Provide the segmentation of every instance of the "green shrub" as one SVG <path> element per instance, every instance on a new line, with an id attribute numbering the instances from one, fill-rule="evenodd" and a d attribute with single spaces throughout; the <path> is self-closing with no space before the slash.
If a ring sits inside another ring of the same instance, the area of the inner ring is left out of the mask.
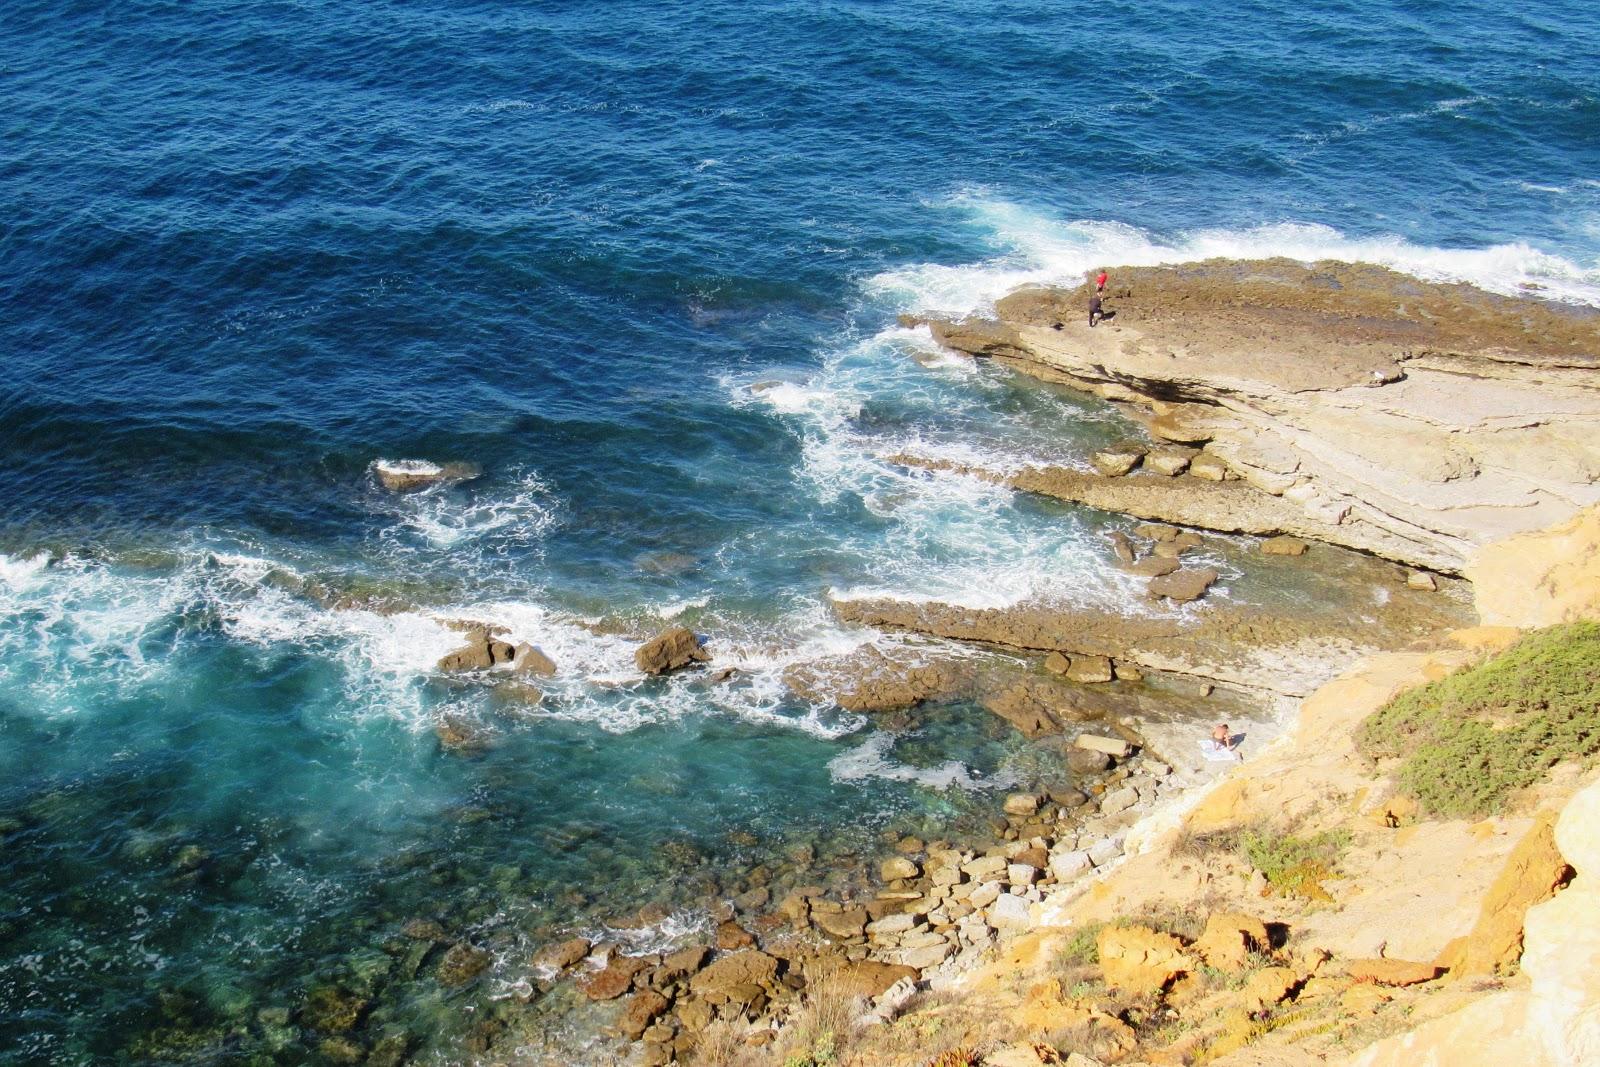
<path id="1" fill-rule="evenodd" d="M 1322 900 L 1330 899 L 1321 886 L 1321 882 L 1336 873 L 1338 860 L 1351 839 L 1346 831 L 1329 831 L 1306 837 L 1265 829 L 1241 831 L 1238 848 L 1248 862 L 1265 877 L 1269 885 L 1282 894 Z"/>
<path id="2" fill-rule="evenodd" d="M 1548 628 L 1529 634 L 1504 653 L 1480 665 L 1403 694 L 1368 718 L 1357 733 L 1358 748 L 1371 759 L 1402 759 L 1397 781 L 1431 813 L 1444 816 L 1478 816 L 1500 811 L 1511 794 L 1538 781 L 1550 767 L 1566 759 L 1590 760 L 1600 751 L 1600 624 L 1584 622 Z"/>
<path id="3" fill-rule="evenodd" d="M 1069 940 L 1062 950 L 1058 958 L 1060 962 L 1072 966 L 1085 966 L 1099 963 L 1098 936 L 1106 923 L 1089 923 L 1079 928 Z"/>

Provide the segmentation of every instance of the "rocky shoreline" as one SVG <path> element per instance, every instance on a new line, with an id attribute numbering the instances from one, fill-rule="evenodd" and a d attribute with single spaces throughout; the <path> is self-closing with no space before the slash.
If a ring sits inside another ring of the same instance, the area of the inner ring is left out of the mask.
<path id="1" fill-rule="evenodd" d="M 681 858 L 692 921 L 667 935 L 680 913 L 660 902 L 618 917 L 540 924 L 510 947 L 415 916 L 383 949 L 448 990 L 481 986 L 495 956 L 511 951 L 516 979 L 473 1026 L 470 1053 L 516 1045 L 534 1062 L 573 1063 L 575 1042 L 593 1062 L 715 1063 L 748 1053 L 780 1060 L 819 1002 L 833 1002 L 851 1027 L 884 1024 L 926 994 L 993 965 L 1009 939 L 1037 928 L 1118 863 L 1140 822 L 1186 805 L 1217 775 L 1195 752 L 1202 719 L 1250 723 L 1260 745 L 1287 711 L 1367 654 L 1403 650 L 1466 622 L 1464 571 L 1488 543 L 1540 527 L 1600 498 L 1600 318 L 1582 311 L 1421 282 L 1362 265 L 1223 262 L 1116 272 L 1112 321 L 1091 331 L 1078 320 L 1087 289 L 1024 289 L 999 301 L 992 320 L 922 321 L 941 344 L 1117 403 L 1150 438 L 1107 447 L 1073 465 L 998 471 L 903 452 L 885 458 L 933 477 L 973 477 L 1113 514 L 1103 550 L 1125 577 L 1129 610 L 1079 605 L 1067 594 L 984 608 L 883 596 L 829 601 L 840 623 L 913 636 L 913 642 L 788 665 L 780 681 L 795 700 L 872 716 L 883 731 L 906 729 L 924 707 L 964 701 L 993 714 L 992 728 L 1026 737 L 1033 766 L 981 833 L 900 832 L 874 858 L 856 852 L 827 861 L 810 847 L 743 869 L 709 871 L 691 848 Z M 464 643 L 437 663 L 438 673 L 489 687 L 504 708 L 537 708 L 562 665 L 492 620 L 446 619 Z M 625 623 L 610 629 L 639 639 L 634 665 L 644 678 L 689 670 L 705 686 L 739 684 L 739 668 L 715 661 L 715 642 L 679 625 L 649 635 Z M 364 1052 L 357 1032 L 370 1006 L 314 992 L 298 1015 L 332 1061 Z M 1288 583 L 1327 573 L 1292 605 L 1214 594 L 1244 554 Z M 399 493 L 475 474 L 475 467 L 407 462 L 374 469 L 383 487 Z M 493 726 L 447 715 L 436 728 L 442 747 L 469 757 L 490 742 Z M 340 609 L 404 610 L 301 581 L 293 591 Z M 1096 1009 L 1078 1021 L 1119 1048 L 1132 1040 L 1126 1022 Z M 377 1042 L 365 1062 L 405 1062 L 410 1046 Z"/>

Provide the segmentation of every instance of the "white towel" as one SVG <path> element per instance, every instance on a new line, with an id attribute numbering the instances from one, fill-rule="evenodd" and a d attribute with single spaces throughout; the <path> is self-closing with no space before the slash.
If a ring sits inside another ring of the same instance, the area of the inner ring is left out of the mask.
<path id="1" fill-rule="evenodd" d="M 1237 751 L 1220 744 L 1213 739 L 1206 739 L 1199 742 L 1200 747 L 1205 759 L 1209 761 L 1228 762 L 1240 761 L 1241 757 Z"/>

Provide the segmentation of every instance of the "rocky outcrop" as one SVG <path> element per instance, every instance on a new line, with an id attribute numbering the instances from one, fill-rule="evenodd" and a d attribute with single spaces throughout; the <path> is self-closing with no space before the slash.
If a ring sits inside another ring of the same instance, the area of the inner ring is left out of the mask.
<path id="1" fill-rule="evenodd" d="M 446 482 L 470 480 L 480 476 L 481 470 L 476 465 L 465 463 L 451 463 L 439 464 L 424 460 L 395 460 L 379 459 L 373 463 L 372 468 L 374 475 L 383 487 L 394 492 L 404 492 Z"/>
<path id="2" fill-rule="evenodd" d="M 694 632 L 684 627 L 674 627 L 663 632 L 636 650 L 635 661 L 637 668 L 649 676 L 663 674 L 695 664 L 709 662 L 711 658 Z"/>
<path id="3" fill-rule="evenodd" d="M 1115 322 L 1094 331 L 1079 321 L 1086 289 L 1027 288 L 998 301 L 995 320 L 928 323 L 935 338 L 947 346 L 1140 408 L 1154 438 L 1206 449 L 1189 463 L 1189 478 L 1159 474 L 1092 481 L 1052 478 L 1062 495 L 1137 498 L 1142 509 L 1112 508 L 1154 516 L 1168 503 L 1173 520 L 1204 527 L 1206 515 L 1239 532 L 1288 533 L 1355 548 L 1430 569 L 1458 574 L 1480 546 L 1565 519 L 1575 510 L 1600 501 L 1600 319 L 1590 310 L 1486 294 L 1467 286 L 1432 284 L 1365 264 L 1216 261 L 1179 267 L 1124 269 Z M 1219 499 L 1191 492 L 1204 482 L 1244 505 L 1247 519 L 1229 518 Z"/>
<path id="4" fill-rule="evenodd" d="M 841 657 L 798 664 L 785 670 L 783 682 L 796 697 L 814 703 L 832 703 L 848 711 L 869 713 L 908 708 L 932 698 L 953 693 L 965 685 L 964 673 L 953 663 L 935 658 L 928 653 L 915 650 L 897 650 L 890 652 L 868 646 Z"/>

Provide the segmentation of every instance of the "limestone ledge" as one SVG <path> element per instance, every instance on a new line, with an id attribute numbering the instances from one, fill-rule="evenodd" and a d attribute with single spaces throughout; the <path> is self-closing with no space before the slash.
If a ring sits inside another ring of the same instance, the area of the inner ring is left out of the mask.
<path id="1" fill-rule="evenodd" d="M 1082 321 L 1088 289 L 1023 288 L 996 302 L 994 319 L 926 322 L 940 344 L 1112 400 L 1135 404 L 1156 439 L 1198 446 L 1258 493 L 1201 491 L 1181 478 L 1196 525 L 1239 530 L 1227 520 L 1242 503 L 1252 509 L 1250 532 L 1292 532 L 1446 573 L 1460 573 L 1477 549 L 1498 540 L 1551 525 L 1600 500 L 1600 319 L 1591 310 L 1489 294 L 1467 286 L 1429 283 L 1366 264 L 1214 261 L 1197 265 L 1119 269 L 1107 304 L 1117 315 L 1095 330 Z M 1030 487 L 1071 497 L 1093 486 L 1057 475 Z M 1160 511 L 1161 489 L 1151 482 L 1142 496 L 1145 517 L 1178 519 Z"/>

